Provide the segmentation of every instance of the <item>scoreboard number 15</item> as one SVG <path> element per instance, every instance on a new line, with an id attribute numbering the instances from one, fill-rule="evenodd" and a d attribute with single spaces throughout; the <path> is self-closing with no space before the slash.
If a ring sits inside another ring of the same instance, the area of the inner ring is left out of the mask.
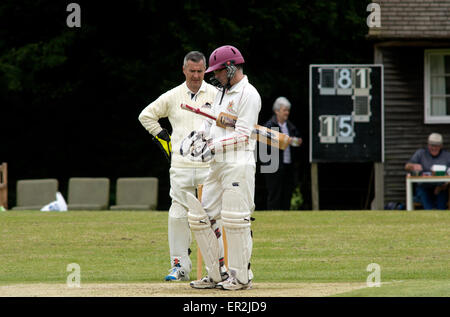
<path id="1" fill-rule="evenodd" d="M 354 130 L 354 121 L 352 115 L 320 115 L 319 118 L 320 124 L 320 128 L 319 135 L 321 143 L 353 143 L 353 139 L 355 135 Z"/>

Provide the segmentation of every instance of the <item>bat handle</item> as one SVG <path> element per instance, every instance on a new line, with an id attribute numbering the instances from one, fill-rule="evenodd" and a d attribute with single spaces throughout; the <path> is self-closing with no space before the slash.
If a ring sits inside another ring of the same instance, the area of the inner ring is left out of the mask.
<path id="1" fill-rule="evenodd" d="M 197 114 L 202 114 L 202 111 L 198 108 L 192 107 L 186 104 L 183 104 L 183 102 L 180 106 L 182 109 L 187 110 L 193 112 Z"/>

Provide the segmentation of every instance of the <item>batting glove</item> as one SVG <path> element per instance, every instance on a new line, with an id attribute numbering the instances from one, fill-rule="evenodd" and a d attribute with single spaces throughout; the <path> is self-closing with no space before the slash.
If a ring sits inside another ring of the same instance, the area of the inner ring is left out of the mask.
<path id="1" fill-rule="evenodd" d="M 211 140 L 203 139 L 202 138 L 201 142 L 196 142 L 190 155 L 189 154 L 189 158 L 193 161 L 209 162 L 214 156 L 215 152 Z"/>
<path id="2" fill-rule="evenodd" d="M 171 159 L 172 148 L 171 143 L 171 138 L 167 130 L 163 128 L 161 132 L 156 136 L 153 139 L 158 145 L 160 149 L 161 149 L 169 163 L 170 165 Z"/>
<path id="3" fill-rule="evenodd" d="M 180 147 L 180 154 L 184 157 L 188 156 L 189 155 L 193 152 L 194 148 L 198 146 L 198 144 L 203 142 L 204 137 L 204 133 L 202 132 L 198 132 L 194 130 L 194 131 L 190 132 L 190 134 L 182 140 Z"/>

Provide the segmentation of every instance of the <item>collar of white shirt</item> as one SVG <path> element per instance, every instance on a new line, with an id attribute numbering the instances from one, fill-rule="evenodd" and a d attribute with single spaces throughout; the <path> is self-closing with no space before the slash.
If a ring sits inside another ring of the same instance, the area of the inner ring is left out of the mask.
<path id="1" fill-rule="evenodd" d="M 192 93 L 193 94 L 196 95 L 201 92 L 205 92 L 206 90 L 206 82 L 204 81 L 202 81 L 202 84 L 197 93 L 192 92 L 188 87 L 186 82 L 184 82 L 184 85 L 186 92 L 184 93 L 189 94 L 190 97 Z"/>
<path id="2" fill-rule="evenodd" d="M 227 92 L 229 94 L 233 93 L 237 93 L 241 92 L 244 87 L 248 82 L 248 79 L 246 75 L 244 75 L 244 77 L 237 83 L 230 88 Z"/>

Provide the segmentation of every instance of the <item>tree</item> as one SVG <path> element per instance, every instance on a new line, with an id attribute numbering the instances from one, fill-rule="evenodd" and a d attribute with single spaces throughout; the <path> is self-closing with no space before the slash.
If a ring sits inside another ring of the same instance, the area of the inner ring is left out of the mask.
<path id="1" fill-rule="evenodd" d="M 239 48 L 247 61 L 244 70 L 261 94 L 263 103 L 259 121 L 264 121 L 271 115 L 271 106 L 276 97 L 283 95 L 289 98 L 293 104 L 291 118 L 300 128 L 305 136 L 308 132 L 308 66 L 312 63 L 346 63 L 371 62 L 371 48 L 364 37 L 367 32 L 365 22 L 367 1 L 229 1 L 215 1 L 213 6 L 200 1 L 178 2 L 168 5 L 161 1 L 129 1 L 119 6 L 103 1 L 79 1 L 81 9 L 81 28 L 70 28 L 66 26 L 67 3 L 55 4 L 51 1 L 21 1 L 4 0 L 0 6 L 0 111 L 2 144 L 0 160 L 9 162 L 11 185 L 16 179 L 54 177 L 59 178 L 63 193 L 69 176 L 106 176 L 112 179 L 122 176 L 155 176 L 160 178 L 160 209 L 167 209 L 169 202 L 168 165 L 137 120 L 141 110 L 163 92 L 185 80 L 181 71 L 183 57 L 189 50 L 201 50 L 208 56 L 218 46 L 230 44 Z M 307 142 L 303 151 L 302 193 L 308 188 Z M 11 194 L 10 205 L 15 205 L 15 197 Z"/>

